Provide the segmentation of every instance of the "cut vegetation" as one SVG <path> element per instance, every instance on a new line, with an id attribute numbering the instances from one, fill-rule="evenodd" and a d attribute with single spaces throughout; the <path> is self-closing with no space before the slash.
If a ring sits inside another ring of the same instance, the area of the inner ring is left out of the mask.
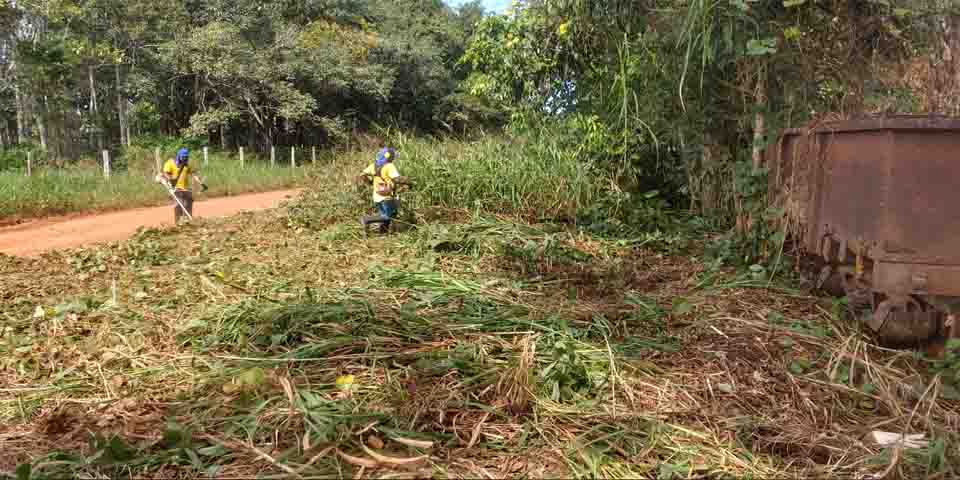
<path id="1" fill-rule="evenodd" d="M 462 477 L 781 478 L 898 474 L 906 478 L 957 476 L 958 396 L 947 379 L 956 365 L 932 364 L 912 354 L 875 348 L 857 329 L 841 302 L 814 297 L 756 271 L 744 273 L 713 266 L 697 238 L 707 233 L 695 222 L 662 212 L 665 229 L 631 230 L 594 222 L 579 226 L 460 208 L 438 188 L 416 191 L 418 224 L 395 236 L 364 240 L 354 216 L 369 194 L 340 187 L 364 162 L 346 159 L 319 185 L 286 209 L 198 223 L 177 229 L 143 231 L 132 240 L 103 247 L 50 254 L 36 260 L 0 259 L 4 323 L 0 399 L 4 473 L 41 478 L 70 475 L 284 476 Z M 400 168 L 415 174 L 442 155 L 451 162 L 472 157 L 483 145 L 405 146 Z M 869 439 L 873 430 L 925 435 L 918 448 L 879 447 Z M 504 205 L 529 205 L 531 211 L 550 211 L 522 187 L 512 199 L 501 193 Z M 561 206 L 572 208 L 578 197 L 569 194 Z M 473 178 L 485 178 L 482 162 Z"/>

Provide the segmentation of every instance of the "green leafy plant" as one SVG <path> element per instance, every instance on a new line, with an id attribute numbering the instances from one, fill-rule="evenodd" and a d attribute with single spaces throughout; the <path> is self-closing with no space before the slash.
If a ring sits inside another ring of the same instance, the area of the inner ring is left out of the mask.
<path id="1" fill-rule="evenodd" d="M 554 401 L 570 401 L 576 399 L 593 385 L 586 366 L 578 353 L 576 342 L 565 339 L 558 339 L 550 345 L 550 361 L 540 374 L 545 389 Z"/>
<path id="2" fill-rule="evenodd" d="M 930 371 L 935 374 L 941 374 L 945 388 L 945 396 L 955 400 L 960 400 L 960 340 L 956 339 L 951 339 L 947 341 L 942 358 L 933 360 L 930 364 Z"/>

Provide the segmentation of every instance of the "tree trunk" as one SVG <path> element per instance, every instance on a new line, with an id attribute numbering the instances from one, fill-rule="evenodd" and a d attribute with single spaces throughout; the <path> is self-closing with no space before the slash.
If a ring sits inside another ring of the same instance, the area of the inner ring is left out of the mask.
<path id="1" fill-rule="evenodd" d="M 762 68 L 758 73 L 755 94 L 755 105 L 756 111 L 754 119 L 754 128 L 752 154 L 752 167 L 755 172 L 760 170 L 763 166 L 763 157 L 764 141 L 766 134 L 766 129 L 764 111 L 766 102 L 765 83 L 765 73 Z M 737 192 L 737 214 L 736 227 L 739 232 L 744 233 L 752 227 L 753 223 L 752 212 L 745 210 L 741 202 L 741 198 L 739 192 Z"/>
<path id="2" fill-rule="evenodd" d="M 700 175 L 701 179 L 700 184 L 700 205 L 702 214 L 710 214 L 716 209 L 718 196 L 715 174 L 718 170 L 715 165 L 718 163 L 717 145 L 714 141 L 713 137 L 709 132 L 705 132 L 704 135 L 701 156 Z"/>
<path id="3" fill-rule="evenodd" d="M 688 157 L 686 139 L 682 128 L 678 128 L 677 136 L 679 145 L 679 159 L 686 172 L 687 178 L 687 185 L 693 187 L 696 183 L 694 162 Z M 688 191 L 689 203 L 689 212 L 698 212 L 697 208 L 700 199 L 693 189 L 689 187 Z"/>
<path id="4" fill-rule="evenodd" d="M 226 131 L 226 127 L 225 125 L 221 125 L 220 130 L 221 149 L 225 151 L 227 150 Z"/>
<path id="5" fill-rule="evenodd" d="M 115 85 L 117 97 L 117 106 L 120 135 L 120 145 L 129 145 L 127 122 L 125 112 L 125 103 L 122 91 L 121 66 L 118 62 L 115 67 Z"/>
<path id="6" fill-rule="evenodd" d="M 60 123 L 60 113 L 57 111 L 51 111 L 48 105 L 44 110 L 46 115 L 46 119 L 49 147 L 49 156 L 56 160 L 61 158 L 62 146 L 62 133 L 63 129 Z"/>
<path id="7" fill-rule="evenodd" d="M 90 92 L 90 100 L 89 111 L 92 115 L 98 113 L 97 94 L 95 80 L 95 70 L 93 65 L 88 66 L 88 77 Z"/>
<path id="8" fill-rule="evenodd" d="M 36 123 L 40 141 L 41 148 L 46 151 L 48 147 L 48 135 L 46 122 L 45 115 L 45 110 L 40 112 L 34 112 L 34 118 Z"/>
<path id="9" fill-rule="evenodd" d="M 757 80 L 755 96 L 755 106 L 757 109 L 754 120 L 754 129 L 752 155 L 752 166 L 754 171 L 758 171 L 763 165 L 763 142 L 766 135 L 766 131 L 765 120 L 763 111 L 766 101 L 764 72 L 761 71 Z"/>
<path id="10" fill-rule="evenodd" d="M 26 120 L 24 99 L 21 93 L 19 86 L 15 86 L 14 89 L 15 94 L 16 112 L 17 143 L 22 145 L 26 140 Z"/>
<path id="11" fill-rule="evenodd" d="M 100 131 L 99 106 L 97 95 L 95 75 L 95 68 L 92 64 L 88 66 L 88 77 L 90 92 L 90 102 L 89 109 L 91 130 L 90 135 L 90 143 L 93 144 L 96 140 L 97 148 L 97 152 L 103 151 L 103 132 Z"/>
<path id="12" fill-rule="evenodd" d="M 200 78 L 199 74 L 194 76 L 194 104 L 193 113 L 199 113 L 200 109 L 200 103 L 201 98 L 200 93 Z"/>

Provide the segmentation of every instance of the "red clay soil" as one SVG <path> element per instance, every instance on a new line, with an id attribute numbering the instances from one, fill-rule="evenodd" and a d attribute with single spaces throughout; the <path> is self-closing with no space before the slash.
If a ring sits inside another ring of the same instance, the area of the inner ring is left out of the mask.
<path id="1" fill-rule="evenodd" d="M 173 224 L 173 205 L 167 206 L 134 209 L 102 214 L 51 218 L 25 223 L 10 227 L 0 228 L 0 253 L 21 256 L 36 256 L 50 250 L 88 246 L 92 244 L 126 239 L 142 227 L 152 228 Z M 228 216 L 246 210 L 258 210 L 276 207 L 282 201 L 295 196 L 299 190 L 280 191 L 215 198 L 194 203 L 194 216 L 198 218 Z"/>

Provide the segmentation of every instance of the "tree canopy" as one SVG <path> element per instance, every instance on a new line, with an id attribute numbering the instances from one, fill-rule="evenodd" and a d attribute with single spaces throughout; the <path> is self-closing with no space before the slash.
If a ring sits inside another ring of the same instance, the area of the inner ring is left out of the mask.
<path id="1" fill-rule="evenodd" d="M 832 114 L 845 116 L 882 112 L 958 112 L 950 101 L 958 90 L 956 76 L 935 82 L 938 73 L 957 70 L 951 63 L 959 54 L 952 2 L 893 0 L 644 0 L 638 1 L 532 0 L 516 3 L 505 15 L 488 17 L 481 22 L 461 61 L 471 69 L 465 88 L 512 113 L 514 119 L 573 122 L 594 154 L 641 176 L 653 177 L 657 189 L 667 185 L 719 207 L 721 202 L 704 183 L 718 181 L 740 162 L 760 168 L 759 148 L 773 140 L 780 130 Z"/>
<path id="2" fill-rule="evenodd" d="M 430 131 L 490 118 L 483 101 L 457 88 L 465 73 L 457 64 L 474 25 L 484 14 L 478 1 L 455 10 L 439 0 L 309 0 L 305 1 L 149 0 L 128 3 L 115 0 L 5 0 L 0 6 L 0 77 L 0 137 L 5 145 L 33 140 L 60 157 L 75 158 L 82 150 L 129 143 L 133 136 L 154 134 L 187 135 L 229 145 L 249 145 L 263 149 L 275 143 L 329 144 L 376 122 Z"/>

